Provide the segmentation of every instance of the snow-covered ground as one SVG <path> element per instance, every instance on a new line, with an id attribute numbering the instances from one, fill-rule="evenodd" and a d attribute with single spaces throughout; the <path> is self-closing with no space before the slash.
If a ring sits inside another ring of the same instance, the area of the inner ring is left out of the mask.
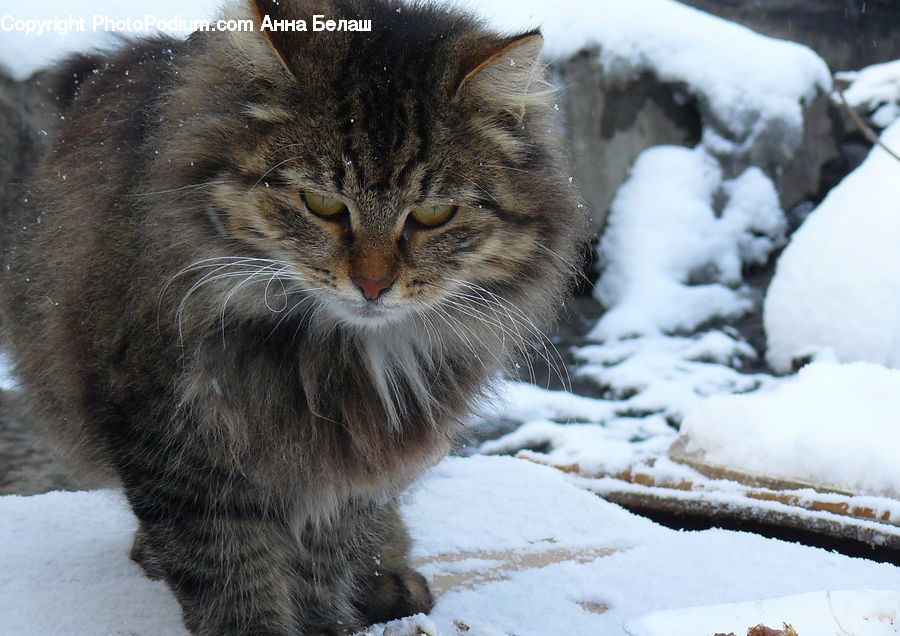
<path id="1" fill-rule="evenodd" d="M 746 266 L 763 262 L 789 239 L 772 180 L 755 167 L 727 179 L 715 157 L 744 151 L 761 135 L 782 129 L 784 148 L 795 148 L 802 134 L 801 102 L 832 86 L 826 66 L 803 46 L 773 40 L 667 0 L 470 0 L 465 4 L 508 32 L 542 25 L 549 57 L 562 57 L 590 45 L 606 72 L 625 77 L 651 68 L 663 80 L 680 83 L 708 109 L 720 128 L 705 127 L 698 148 L 656 147 L 643 152 L 614 201 L 602 244 L 604 267 L 596 293 L 609 309 L 575 353 L 574 378 L 593 385 L 602 400 L 510 381 L 489 415 L 522 424 L 514 432 L 482 445 L 480 452 L 518 454 L 520 459 L 484 457 L 445 460 L 408 495 L 404 509 L 415 541 L 414 558 L 440 595 L 433 613 L 416 621 L 427 633 L 484 635 L 562 633 L 647 636 L 743 633 L 757 623 L 792 624 L 801 636 L 825 633 L 828 618 L 863 636 L 900 632 L 900 595 L 860 590 L 900 590 L 900 568 L 755 536 L 719 530 L 676 533 L 596 497 L 622 487 L 618 476 L 645 471 L 653 479 L 698 483 L 698 474 L 666 456 L 674 441 L 727 469 L 862 494 L 877 523 L 900 526 L 900 477 L 891 456 L 900 431 L 896 402 L 900 354 L 900 240 L 897 207 L 900 164 L 879 149 L 821 203 L 787 245 L 765 304 L 769 351 L 758 352 L 731 327 L 708 327 L 760 307 L 741 277 Z M 119 494 L 107 491 L 0 498 L 0 634 L 183 634 L 178 606 L 164 585 L 147 580 L 127 557 L 134 521 Z M 85 33 L 0 36 L 0 61 L 20 77 L 69 51 L 115 43 L 114 37 L 92 28 L 92 17 L 188 19 L 213 16 L 218 0 L 49 1 L 0 10 L 18 19 L 85 17 Z M 846 94 L 850 103 L 874 110 L 886 144 L 900 149 L 900 69 L 895 63 L 860 72 Z M 787 373 L 794 357 L 816 354 L 818 361 L 793 377 L 747 372 L 762 352 L 777 370 Z M 684 498 L 741 506 L 739 489 L 720 491 L 684 491 Z M 792 514 L 779 500 L 756 502 L 765 513 Z M 384 634 L 415 632 L 412 621 L 384 629 Z M 14 385 L 0 355 L 0 389 Z M 561 467 L 571 476 L 535 463 Z"/>
<path id="2" fill-rule="evenodd" d="M 414 634 L 413 621 L 433 634 L 546 636 L 552 634 L 623 636 L 627 634 L 697 636 L 692 627 L 698 620 L 698 612 L 664 620 L 667 631 L 659 630 L 660 618 L 640 618 L 648 613 L 697 606 L 751 601 L 825 590 L 900 590 L 900 568 L 742 533 L 724 531 L 676 532 L 653 524 L 576 487 L 559 471 L 510 458 L 477 457 L 448 459 L 434 469 L 408 494 L 403 511 L 415 538 L 414 561 L 441 594 L 431 616 L 393 625 L 383 634 Z M 178 605 L 162 583 L 148 580 L 127 556 L 135 523 L 119 492 L 99 491 L 0 498 L 0 632 L 7 636 L 91 634 L 97 636 L 127 633 L 145 636 L 183 633 Z M 888 621 L 900 619 L 900 594 L 895 593 L 849 606 L 843 614 L 858 623 L 867 619 L 880 630 L 858 634 L 895 634 Z M 823 593 L 782 604 L 770 613 L 776 620 L 799 626 L 821 607 Z M 753 611 L 730 616 L 714 610 L 716 632 L 743 634 L 764 615 Z M 382 628 L 371 628 L 368 633 L 381 636 Z M 828 633 L 807 631 L 802 636 Z"/>

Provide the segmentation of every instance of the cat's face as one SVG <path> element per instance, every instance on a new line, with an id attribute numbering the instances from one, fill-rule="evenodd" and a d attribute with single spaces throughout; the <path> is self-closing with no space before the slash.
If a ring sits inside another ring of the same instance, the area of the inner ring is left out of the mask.
<path id="1" fill-rule="evenodd" d="M 482 304 L 496 302 L 498 311 L 509 311 L 504 303 L 520 301 L 519 292 L 540 284 L 544 269 L 559 270 L 546 262 L 569 257 L 572 241 L 565 227 L 581 229 L 582 217 L 558 172 L 556 150 L 541 145 L 555 133 L 545 96 L 541 96 L 540 35 L 493 39 L 456 24 L 434 25 L 435 33 L 415 33 L 401 40 L 403 24 L 384 29 L 387 35 L 329 34 L 327 41 L 306 35 L 267 43 L 291 74 L 282 85 L 261 92 L 256 102 L 244 104 L 242 115 L 262 132 L 256 147 L 238 150 L 228 161 L 234 166 L 212 193 L 228 233 L 283 264 L 284 272 L 337 321 L 373 329 L 424 312 L 433 320 L 442 320 L 442 312 L 463 311 L 477 297 Z M 395 20 L 396 14 L 373 18 L 373 22 Z"/>
<path id="2" fill-rule="evenodd" d="M 277 158 L 280 165 L 261 181 L 237 194 L 222 187 L 232 211 L 228 218 L 228 231 L 288 265 L 297 282 L 339 320 L 363 327 L 375 327 L 445 303 L 464 304 L 473 284 L 489 290 L 512 285 L 534 254 L 535 242 L 540 240 L 535 212 L 515 203 L 517 189 L 510 179 L 496 179 L 501 159 L 486 151 L 474 166 L 457 157 L 465 157 L 449 138 L 438 141 L 439 155 L 414 158 L 406 183 L 393 184 L 398 174 L 388 175 L 388 185 L 379 187 L 366 178 L 368 166 L 364 158 L 354 161 L 339 153 L 329 158 L 327 145 L 316 148 L 320 160 L 314 164 Z M 344 163 L 342 179 L 335 179 L 334 171 L 318 167 Z M 390 162 L 391 167 L 402 167 L 404 162 Z"/>

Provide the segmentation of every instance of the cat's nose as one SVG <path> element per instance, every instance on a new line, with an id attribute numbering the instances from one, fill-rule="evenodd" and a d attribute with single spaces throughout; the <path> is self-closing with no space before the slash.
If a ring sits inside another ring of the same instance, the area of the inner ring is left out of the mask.
<path id="1" fill-rule="evenodd" d="M 383 277 L 376 280 L 372 280 L 363 276 L 357 276 L 352 278 L 352 280 L 356 286 L 360 289 L 367 300 L 375 300 L 392 285 L 394 279 L 387 277 Z"/>

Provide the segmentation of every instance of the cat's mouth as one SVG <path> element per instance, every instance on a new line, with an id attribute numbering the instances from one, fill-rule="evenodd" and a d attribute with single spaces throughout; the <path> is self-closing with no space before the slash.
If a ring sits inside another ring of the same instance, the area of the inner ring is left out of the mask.
<path id="1" fill-rule="evenodd" d="M 403 306 L 385 303 L 383 299 L 369 300 L 349 300 L 342 297 L 337 297 L 328 302 L 327 306 L 336 316 L 341 321 L 356 327 L 369 328 L 376 328 L 399 321 L 408 313 Z"/>

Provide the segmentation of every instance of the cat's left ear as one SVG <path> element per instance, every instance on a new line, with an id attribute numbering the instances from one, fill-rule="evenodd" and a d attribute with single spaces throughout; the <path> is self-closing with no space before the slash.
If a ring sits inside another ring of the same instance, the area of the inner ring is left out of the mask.
<path id="1" fill-rule="evenodd" d="M 540 59 L 543 37 L 538 29 L 526 33 L 502 39 L 484 48 L 475 46 L 475 51 L 467 61 L 468 69 L 456 91 L 454 101 L 471 92 L 482 98 L 505 106 L 506 110 L 523 112 L 528 105 L 546 100 L 546 96 L 551 93 L 545 80 L 545 68 Z"/>
<path id="2" fill-rule="evenodd" d="M 259 29 L 269 48 L 286 70 L 293 75 L 289 61 L 290 52 L 292 48 L 292 32 L 276 30 L 263 27 L 263 18 L 268 16 L 270 20 L 281 21 L 296 19 L 287 3 L 280 0 L 249 0 L 249 5 L 253 15 L 255 28 Z"/>

